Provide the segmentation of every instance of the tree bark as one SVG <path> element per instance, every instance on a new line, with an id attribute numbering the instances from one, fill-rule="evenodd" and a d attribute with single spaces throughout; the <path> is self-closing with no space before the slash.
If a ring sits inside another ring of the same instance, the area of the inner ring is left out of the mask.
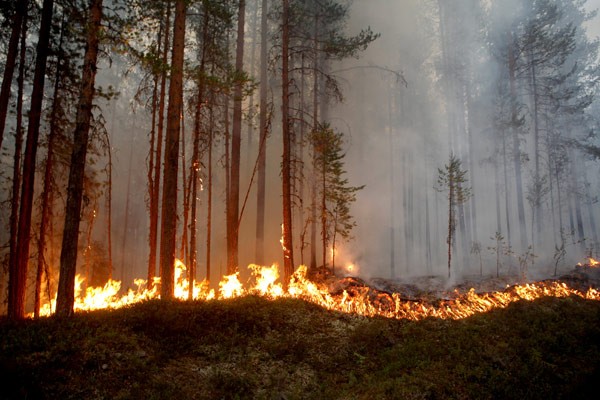
<path id="1" fill-rule="evenodd" d="M 151 288 L 153 284 L 153 279 L 156 275 L 156 259 L 158 236 L 158 227 L 160 184 L 161 162 L 162 164 L 164 117 L 167 74 L 168 52 L 170 41 L 170 18 L 171 2 L 167 2 L 164 41 L 162 49 L 162 65 L 160 81 L 160 89 L 158 105 L 158 120 L 156 144 L 156 150 L 154 160 L 154 169 L 153 190 L 151 197 L 154 201 L 150 203 L 149 259 L 147 282 L 148 287 Z"/>
<path id="2" fill-rule="evenodd" d="M 87 40 L 83 66 L 80 100 L 78 105 L 74 135 L 74 143 L 71 158 L 66 208 L 65 213 L 65 222 L 60 260 L 60 273 L 57 297 L 57 315 L 68 316 L 73 314 L 75 277 L 77 258 L 77 249 L 83 188 L 85 164 L 87 151 L 92 108 L 95 90 L 96 65 L 99 45 L 99 34 L 102 17 L 102 0 L 92 0 L 89 11 L 87 31 Z"/>
<path id="3" fill-rule="evenodd" d="M 260 137 L 257 186 L 257 211 L 256 234 L 256 262 L 260 265 L 265 264 L 264 253 L 264 236 L 265 214 L 266 186 L 266 146 L 268 134 L 267 118 L 268 108 L 267 89 L 268 91 L 267 72 L 268 55 L 267 48 L 267 24 L 268 4 L 268 0 L 262 0 L 261 11 L 261 20 L 260 75 L 260 106 L 259 123 Z"/>
<path id="4" fill-rule="evenodd" d="M 18 319 L 24 317 L 25 309 L 26 282 L 29 257 L 30 236 L 36 160 L 45 77 L 47 56 L 48 52 L 53 5 L 53 0 L 43 0 L 42 15 L 36 52 L 37 53 L 29 117 L 27 137 L 23 162 L 23 179 L 21 193 L 21 201 L 19 215 L 19 227 L 17 239 L 17 257 L 16 268 L 10 272 L 9 281 L 8 314 L 9 319 Z"/>
<path id="5" fill-rule="evenodd" d="M 16 124 L 15 141 L 14 160 L 11 203 L 11 213 L 9 223 L 10 227 L 9 250 L 9 271 L 17 271 L 17 243 L 18 223 L 19 201 L 19 188 L 21 181 L 21 162 L 23 138 L 23 124 L 22 120 L 23 114 L 23 100 L 25 65 L 26 45 L 26 38 L 27 18 L 22 18 L 21 42 L 19 66 L 17 103 L 16 106 Z"/>
<path id="6" fill-rule="evenodd" d="M 236 58 L 235 65 L 237 82 L 234 89 L 233 121 L 231 143 L 230 182 L 228 203 L 227 206 L 227 275 L 235 273 L 239 267 L 238 252 L 239 228 L 239 197 L 240 175 L 240 158 L 242 115 L 242 90 L 243 84 L 241 81 L 243 69 L 244 41 L 245 7 L 245 0 L 239 0 L 236 51 Z"/>
<path id="7" fill-rule="evenodd" d="M 185 0 L 177 0 L 175 4 L 175 16 L 172 55 L 171 81 L 169 87 L 169 101 L 167 115 L 167 126 L 165 150 L 165 159 L 163 175 L 162 218 L 160 246 L 161 294 L 161 299 L 170 299 L 174 297 L 174 267 L 176 236 L 177 210 L 177 181 L 180 121 L 180 113 L 182 106 L 183 68 L 186 13 L 186 7 Z"/>
<path id="8" fill-rule="evenodd" d="M 43 271 L 47 271 L 47 264 L 45 256 L 47 232 L 49 226 L 52 207 L 51 196 L 53 189 L 54 149 L 58 127 L 57 114 L 60 99 L 59 86 L 62 76 L 61 59 L 57 59 L 54 83 L 53 103 L 50 118 L 50 129 L 48 137 L 47 152 L 44 175 L 44 184 L 42 194 L 41 217 L 37 254 L 37 269 L 36 284 L 34 306 L 34 317 L 39 317 L 41 301 L 41 288 Z M 64 14 L 61 23 L 61 29 L 58 50 L 62 49 L 64 29 Z"/>
<path id="9" fill-rule="evenodd" d="M 0 90 L 0 149 L 2 145 L 7 114 L 13 76 L 16 63 L 18 46 L 20 34 L 22 31 L 23 20 L 27 17 L 28 0 L 18 0 L 16 6 L 15 12 L 12 23 L 11 32 L 8 45 L 8 50 L 5 63 L 2 84 Z M 25 33 L 23 30 L 23 36 Z"/>
<path id="10" fill-rule="evenodd" d="M 192 157 L 190 173 L 192 185 L 191 188 L 191 208 L 190 231 L 190 240 L 189 247 L 190 259 L 188 264 L 189 278 L 189 298 L 193 299 L 193 289 L 197 266 L 197 246 L 196 231 L 197 197 L 200 166 L 200 130 L 201 110 L 204 102 L 205 92 L 205 85 L 203 79 L 205 73 L 206 55 L 209 38 L 209 14 L 208 10 L 204 10 L 204 14 L 202 32 L 202 44 L 200 66 L 200 76 L 198 84 L 197 105 L 196 109 L 194 133 Z"/>
<path id="11" fill-rule="evenodd" d="M 287 285 L 293 273 L 293 255 L 292 232 L 292 212 L 291 189 L 291 140 L 289 116 L 289 87 L 290 83 L 289 78 L 289 0 L 283 0 L 282 42 L 282 115 L 283 145 L 282 168 L 283 236 L 282 242 L 284 263 L 283 276 L 284 285 Z"/>

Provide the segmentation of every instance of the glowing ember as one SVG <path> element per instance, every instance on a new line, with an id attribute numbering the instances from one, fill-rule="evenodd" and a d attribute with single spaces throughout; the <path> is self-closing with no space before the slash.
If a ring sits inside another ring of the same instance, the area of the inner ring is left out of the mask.
<path id="1" fill-rule="evenodd" d="M 577 296 L 592 300 L 600 300 L 600 293 L 597 289 L 591 288 L 584 292 L 571 288 L 564 283 L 554 282 L 527 284 L 510 287 L 504 291 L 478 294 L 472 289 L 465 293 L 454 292 L 451 300 L 440 300 L 434 304 L 424 301 L 410 301 L 402 299 L 398 293 L 391 294 L 374 291 L 366 286 L 353 287 L 335 295 L 331 294 L 327 287 L 318 284 L 307 279 L 307 268 L 301 265 L 293 275 L 286 292 L 278 281 L 279 273 L 277 265 L 266 267 L 250 264 L 251 282 L 246 286 L 239 280 L 239 272 L 225 277 L 219 284 L 218 296 L 209 286 L 207 282 L 194 282 L 193 299 L 207 300 L 216 299 L 228 299 L 253 294 L 273 299 L 283 297 L 303 299 L 319 305 L 327 309 L 367 316 L 381 316 L 391 318 L 417 320 L 432 317 L 447 319 L 460 319 L 496 308 L 503 308 L 516 301 L 525 300 L 534 300 L 545 296 L 560 297 Z M 102 287 L 89 287 L 84 292 L 81 288 L 83 279 L 77 275 L 75 288 L 76 298 L 74 308 L 77 311 L 120 307 L 145 300 L 159 297 L 160 278 L 155 278 L 153 288 L 148 291 L 145 279 L 135 280 L 135 290 L 129 289 L 126 294 L 119 294 L 121 282 L 110 280 Z M 175 296 L 180 299 L 187 299 L 189 283 L 184 274 L 185 265 L 178 259 L 175 264 Z M 55 299 L 41 308 L 40 315 L 50 315 L 55 309 Z M 346 270 L 351 271 L 352 264 Z"/>

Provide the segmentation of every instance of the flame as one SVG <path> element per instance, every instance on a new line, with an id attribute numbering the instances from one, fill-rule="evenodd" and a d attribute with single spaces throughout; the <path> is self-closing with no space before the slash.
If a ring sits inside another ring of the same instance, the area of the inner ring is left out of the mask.
<path id="1" fill-rule="evenodd" d="M 577 266 L 580 267 L 596 268 L 600 268 L 599 263 L 600 265 L 600 261 L 598 261 L 591 257 L 588 258 L 588 263 L 584 264 L 580 263 L 582 262 L 577 263 Z"/>
<path id="2" fill-rule="evenodd" d="M 366 286 L 351 287 L 338 294 L 332 294 L 326 286 L 307 279 L 307 266 L 300 266 L 293 274 L 286 292 L 279 280 L 279 267 L 275 264 L 269 267 L 254 265 L 249 266 L 251 277 L 245 286 L 240 280 L 239 272 L 224 277 L 219 284 L 218 294 L 204 281 L 194 283 L 193 297 L 200 300 L 227 299 L 253 294 L 272 299 L 284 297 L 302 299 L 319 305 L 327 309 L 367 316 L 380 316 L 390 318 L 416 320 L 432 317 L 447 319 L 459 319 L 497 308 L 503 308 L 516 301 L 525 300 L 534 300 L 546 296 L 559 297 L 576 296 L 592 300 L 600 300 L 600 292 L 593 287 L 584 292 L 571 288 L 567 284 L 559 282 L 549 282 L 533 283 L 509 287 L 503 291 L 479 294 L 473 289 L 462 293 L 455 291 L 450 294 L 449 299 L 435 302 L 404 300 L 398 292 L 390 294 L 376 291 Z M 79 311 L 110 308 L 118 308 L 141 301 L 160 297 L 159 290 L 160 278 L 154 278 L 152 289 L 148 289 L 146 280 L 138 279 L 134 280 L 134 289 L 128 289 L 125 294 L 119 294 L 121 287 L 121 281 L 110 280 L 102 287 L 88 287 L 84 292 L 82 289 L 83 277 L 76 275 L 74 311 Z M 175 297 L 183 300 L 188 298 L 189 282 L 184 273 L 186 266 L 179 260 L 175 261 Z M 54 312 L 56 303 L 55 299 L 41 307 L 40 315 L 49 315 Z M 352 264 L 346 268 L 351 271 Z"/>

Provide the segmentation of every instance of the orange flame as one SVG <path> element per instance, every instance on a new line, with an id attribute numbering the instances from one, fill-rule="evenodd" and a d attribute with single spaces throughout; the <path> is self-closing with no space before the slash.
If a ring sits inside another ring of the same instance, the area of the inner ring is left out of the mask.
<path id="1" fill-rule="evenodd" d="M 467 293 L 454 292 L 451 300 L 442 300 L 433 304 L 423 301 L 411 301 L 402 299 L 399 293 L 388 294 L 381 292 L 375 292 L 368 287 L 354 287 L 336 295 L 331 294 L 327 287 L 308 280 L 306 266 L 300 266 L 292 276 L 286 292 L 278 281 L 279 273 L 277 264 L 267 267 L 255 265 L 249 265 L 252 278 L 246 289 L 239 278 L 239 273 L 225 276 L 219 284 L 218 294 L 204 281 L 194 283 L 193 297 L 200 300 L 227 299 L 253 294 L 272 299 L 283 297 L 303 299 L 314 303 L 327 309 L 367 316 L 381 316 L 389 318 L 419 320 L 429 317 L 435 317 L 445 319 L 460 319 L 496 308 L 503 308 L 516 301 L 525 300 L 533 300 L 547 296 L 560 297 L 577 296 L 592 300 L 600 300 L 600 292 L 592 287 L 585 292 L 570 288 L 567 284 L 558 282 L 546 282 L 514 286 L 502 291 L 480 294 L 471 289 Z M 154 278 L 155 285 L 148 291 L 145 279 L 138 279 L 134 281 L 136 289 L 130 289 L 124 294 L 119 294 L 121 282 L 110 279 L 103 287 L 89 287 L 84 291 L 80 288 L 84 279 L 77 275 L 75 285 L 75 311 L 111 308 L 118 308 L 144 300 L 160 297 L 157 287 L 161 278 Z M 189 282 L 184 276 L 185 265 L 176 259 L 175 268 L 175 296 L 179 299 L 188 299 Z M 55 310 L 55 299 L 41 308 L 40 315 L 50 315 Z"/>

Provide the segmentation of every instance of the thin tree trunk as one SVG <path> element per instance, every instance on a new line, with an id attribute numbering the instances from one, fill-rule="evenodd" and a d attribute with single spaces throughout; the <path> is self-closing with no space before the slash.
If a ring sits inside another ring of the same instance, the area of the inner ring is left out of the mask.
<path id="1" fill-rule="evenodd" d="M 527 237 L 525 215 L 523 193 L 522 175 L 521 168 L 521 156 L 518 132 L 516 127 L 518 116 L 516 106 L 516 99 L 517 95 L 516 90 L 516 61 L 512 41 L 512 35 L 510 35 L 509 60 L 508 59 L 511 100 L 511 125 L 513 144 L 513 159 L 515 174 L 517 205 L 519 224 L 521 252 L 527 250 Z"/>
<path id="2" fill-rule="evenodd" d="M 227 206 L 227 275 L 235 273 L 239 268 L 238 251 L 239 229 L 239 203 L 240 169 L 241 133 L 242 121 L 242 93 L 243 83 L 238 81 L 234 88 L 233 124 L 232 128 L 231 147 L 230 178 L 229 196 Z M 243 70 L 244 42 L 245 6 L 245 0 L 239 0 L 236 48 L 236 58 L 235 65 L 236 73 L 240 80 Z"/>
<path id="3" fill-rule="evenodd" d="M 186 18 L 186 7 L 185 0 L 176 0 L 175 7 L 175 17 L 172 56 L 171 81 L 169 87 L 169 101 L 167 115 L 167 129 L 165 149 L 165 160 L 163 176 L 162 217 L 160 247 L 161 286 L 161 299 L 170 299 L 174 297 L 174 271 L 177 213 L 177 206 L 178 152 L 180 128 L 180 114 L 182 107 L 183 62 Z"/>
<path id="4" fill-rule="evenodd" d="M 313 171 L 311 179 L 311 214 L 310 239 L 311 243 L 310 254 L 310 269 L 314 271 L 317 267 L 316 255 L 317 251 L 317 182 L 316 159 L 317 149 L 313 143 L 312 153 L 313 155 Z M 315 19 L 313 29 L 313 77 L 313 120 L 312 127 L 313 133 L 319 129 L 318 122 L 318 112 L 319 78 L 318 71 L 319 67 L 318 63 L 319 59 L 318 54 L 319 48 L 318 43 L 318 31 L 319 23 L 318 12 L 315 11 Z"/>
<path id="5" fill-rule="evenodd" d="M 296 137 L 295 149 L 298 149 L 297 164 L 298 171 L 296 175 L 298 180 L 298 191 L 297 195 L 299 203 L 298 210 L 298 220 L 301 227 L 305 226 L 304 207 L 304 146 L 306 130 L 305 115 L 305 89 L 306 85 L 305 72 L 305 54 L 302 52 L 300 74 L 301 72 L 300 86 L 299 113 L 300 135 Z M 299 236 L 300 244 L 300 265 L 304 265 L 304 252 L 305 246 L 304 237 L 306 233 L 306 229 L 302 228 Z"/>
<path id="6" fill-rule="evenodd" d="M 256 73 L 256 53 L 258 30 L 259 30 L 258 23 L 259 4 L 260 0 L 256 0 L 249 29 L 251 30 L 252 34 L 251 38 L 250 61 L 250 76 L 254 77 Z M 247 165 L 246 169 L 249 170 L 252 168 L 250 164 L 252 151 L 252 147 L 254 132 L 254 106 L 255 96 L 254 91 L 250 94 L 249 101 L 250 116 L 247 121 Z"/>
<path id="7" fill-rule="evenodd" d="M 20 55 L 19 60 L 18 89 L 16 109 L 16 123 L 15 142 L 11 206 L 9 249 L 9 271 L 16 271 L 17 265 L 17 241 L 18 223 L 19 201 L 19 189 L 21 181 L 21 162 L 23 138 L 23 99 L 26 49 L 26 40 L 27 18 L 22 18 L 21 42 Z"/>
<path id="8" fill-rule="evenodd" d="M 132 260 L 126 260 L 127 247 L 129 236 L 129 222 L 131 190 L 131 184 L 133 167 L 132 164 L 133 160 L 134 138 L 132 134 L 131 140 L 127 173 L 127 179 L 125 207 L 123 223 L 123 237 L 121 245 L 121 260 L 120 264 L 121 274 L 121 279 L 124 280 L 129 277 L 126 274 L 127 265 L 132 263 Z"/>
<path id="9" fill-rule="evenodd" d="M 259 121 L 260 139 L 258 168 L 257 187 L 257 211 L 256 234 L 256 262 L 261 265 L 265 263 L 264 254 L 264 240 L 266 177 L 266 145 L 268 134 L 267 117 L 268 109 L 267 89 L 268 91 L 267 72 L 268 55 L 267 48 L 267 24 L 268 4 L 268 0 L 262 0 L 261 11 L 261 37 L 260 60 L 261 65 L 260 74 L 260 110 Z"/>
<path id="10" fill-rule="evenodd" d="M 50 118 L 50 131 L 47 139 L 48 143 L 44 175 L 44 185 L 42 193 L 41 216 L 40 229 L 38 243 L 36 287 L 35 291 L 34 310 L 34 316 L 38 318 L 41 304 L 41 289 L 43 273 L 48 268 L 45 256 L 47 232 L 49 226 L 52 207 L 50 199 L 53 187 L 54 149 L 58 127 L 57 114 L 59 106 L 60 95 L 59 91 L 60 81 L 62 77 L 61 59 L 57 58 L 54 82 L 53 103 Z M 61 23 L 61 28 L 58 48 L 60 53 L 62 49 L 64 28 L 64 14 Z"/>
<path id="11" fill-rule="evenodd" d="M 388 98 L 388 134 L 389 156 L 389 190 L 390 196 L 389 200 L 390 202 L 389 206 L 390 226 L 390 278 L 394 280 L 396 275 L 395 268 L 395 207 L 394 209 L 395 201 L 394 156 L 394 147 L 392 121 L 392 93 L 389 93 Z"/>
<path id="12" fill-rule="evenodd" d="M 282 43 L 282 115 L 283 145 L 282 168 L 283 234 L 283 256 L 284 260 L 283 277 L 284 286 L 287 285 L 293 273 L 293 268 L 292 215 L 291 186 L 291 140 L 289 114 L 289 86 L 290 86 L 289 73 L 289 0 L 283 0 Z"/>
<path id="13" fill-rule="evenodd" d="M 89 12 L 89 19 L 87 29 L 87 44 L 84 58 L 80 99 L 77 111 L 74 139 L 69 176 L 67 200 L 65 214 L 65 222 L 60 262 L 60 274 L 57 298 L 57 315 L 68 316 L 73 314 L 75 277 L 77 258 L 77 249 L 81 207 L 83 192 L 84 174 L 90 125 L 95 88 L 96 64 L 99 45 L 99 33 L 102 16 L 102 0 L 92 0 Z"/>
<path id="14" fill-rule="evenodd" d="M 186 175 L 186 171 L 187 167 L 186 162 L 185 137 L 185 119 L 183 115 L 183 108 L 182 106 L 181 119 L 181 161 L 182 183 L 182 189 L 183 193 L 182 198 L 183 213 L 182 234 L 179 259 L 186 263 L 188 259 L 187 246 L 188 242 L 187 239 L 189 210 L 191 187 L 191 180 L 188 182 Z"/>
<path id="15" fill-rule="evenodd" d="M 150 210 L 149 255 L 148 278 L 148 287 L 151 288 L 153 284 L 153 279 L 156 275 L 156 259 L 158 236 L 159 203 L 162 156 L 165 102 L 166 92 L 167 70 L 166 66 L 168 63 L 168 51 L 170 44 L 170 24 L 171 2 L 166 2 L 166 15 L 164 39 L 164 44 L 162 50 L 162 60 L 163 66 L 161 76 L 158 110 L 158 121 L 154 169 L 153 192 L 151 196 L 154 200 Z"/>
<path id="16" fill-rule="evenodd" d="M 108 183 L 106 203 L 107 221 L 107 254 L 109 266 L 109 273 L 108 278 L 113 280 L 113 267 L 112 244 L 112 192 L 113 188 L 112 177 L 112 151 L 110 139 L 107 136 L 108 146 L 108 169 L 107 173 L 108 177 Z"/>
<path id="17" fill-rule="evenodd" d="M 511 236 L 511 232 L 510 217 L 511 213 L 510 208 L 510 196 L 508 180 L 508 173 L 506 141 L 505 132 L 503 132 L 502 140 L 503 168 L 505 199 L 506 229 L 507 227 L 507 242 L 509 249 L 512 245 Z"/>
<path id="18" fill-rule="evenodd" d="M 9 280 L 8 315 L 9 319 L 19 319 L 25 316 L 25 307 L 26 284 L 30 245 L 30 236 L 35 175 L 36 157 L 39 135 L 39 131 L 48 51 L 53 7 L 53 0 L 43 0 L 42 15 L 39 33 L 39 38 L 36 50 L 36 61 L 28 125 L 27 138 L 23 163 L 23 179 L 21 193 L 21 201 L 19 215 L 19 227 L 17 241 L 17 255 L 16 270 L 10 271 Z"/>
<path id="19" fill-rule="evenodd" d="M 5 63 L 2 84 L 0 90 L 0 149 L 2 145 L 9 100 L 10 96 L 14 70 L 16 63 L 18 46 L 20 34 L 24 35 L 23 20 L 26 20 L 28 4 L 28 0 L 18 0 L 12 22 L 11 35 L 8 44 L 8 50 Z"/>
<path id="20" fill-rule="evenodd" d="M 211 97 L 209 115 L 208 147 L 208 159 L 207 172 L 208 176 L 207 189 L 207 206 L 206 251 L 206 279 L 209 283 L 211 279 L 211 250 L 212 228 L 212 203 L 213 181 L 213 143 L 214 115 L 213 108 L 215 105 L 215 98 L 214 93 L 211 93 Z"/>
<path id="21" fill-rule="evenodd" d="M 193 299 L 193 293 L 194 281 L 196 273 L 197 263 L 196 215 L 197 211 L 197 190 L 198 192 L 197 182 L 199 178 L 200 162 L 200 126 L 201 108 L 204 101 L 204 84 L 202 76 L 198 84 L 197 104 L 195 114 L 195 120 L 191 167 L 190 171 L 191 187 L 191 203 L 190 238 L 189 249 L 190 259 L 188 263 L 188 269 L 189 291 L 188 295 L 189 299 Z M 200 67 L 200 75 L 203 76 L 205 72 L 205 62 L 208 37 L 209 14 L 205 9 L 204 16 L 202 34 L 202 45 Z"/>

